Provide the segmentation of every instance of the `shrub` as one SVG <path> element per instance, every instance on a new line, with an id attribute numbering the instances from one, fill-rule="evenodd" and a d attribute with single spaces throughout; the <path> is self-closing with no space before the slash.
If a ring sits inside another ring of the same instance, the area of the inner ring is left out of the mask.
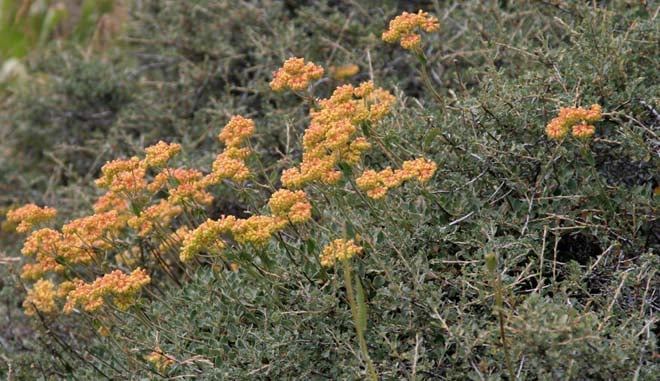
<path id="1" fill-rule="evenodd" d="M 262 10 L 247 3 L 233 8 L 222 1 L 144 2 L 132 35 L 143 56 L 136 69 L 144 83 L 131 84 L 107 133 L 156 122 L 162 129 L 124 136 L 123 155 L 94 171 L 99 190 L 84 187 L 94 202 L 94 215 L 85 218 L 84 207 L 70 207 L 76 213 L 31 234 L 22 251 L 31 254 L 26 312 L 36 314 L 36 337 L 55 348 L 41 374 L 118 378 L 167 377 L 290 379 L 381 378 L 462 379 L 469 378 L 610 379 L 632 374 L 644 380 L 659 372 L 654 360 L 657 349 L 657 223 L 654 211 L 657 159 L 653 150 L 657 120 L 655 87 L 644 85 L 645 78 L 657 77 L 657 65 L 648 65 L 658 33 L 648 8 L 615 3 L 605 6 L 462 2 L 437 11 L 440 26 L 424 12 L 410 14 L 430 25 L 419 39 L 400 27 L 410 51 L 380 41 L 388 22 L 401 11 L 390 8 L 331 8 L 297 3 L 262 4 L 277 23 L 267 21 Z M 349 79 L 319 78 L 324 61 L 338 68 L 345 62 L 358 62 L 364 71 Z M 155 29 L 169 37 L 155 46 L 136 37 Z M 35 208 L 10 212 L 10 222 L 21 223 Z M 341 42 L 330 43 L 319 36 L 328 30 Z M 111 109 L 114 96 L 95 103 Z M 222 152 L 208 138 L 219 133 Z M 25 225 L 46 223 L 40 214 Z M 266 31 L 277 32 L 278 39 L 265 39 Z M 219 28 L 241 32 L 221 35 Z M 624 168 L 640 168 L 633 177 Z M 629 37 L 617 38 L 622 27 Z"/>

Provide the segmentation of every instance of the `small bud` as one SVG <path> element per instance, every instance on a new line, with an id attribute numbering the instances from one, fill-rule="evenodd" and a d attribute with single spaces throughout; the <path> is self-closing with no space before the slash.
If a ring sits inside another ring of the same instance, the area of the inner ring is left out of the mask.
<path id="1" fill-rule="evenodd" d="M 494 253 L 490 252 L 485 255 L 485 257 L 486 265 L 489 271 L 493 272 L 496 270 L 498 261 L 497 259 L 497 255 Z"/>

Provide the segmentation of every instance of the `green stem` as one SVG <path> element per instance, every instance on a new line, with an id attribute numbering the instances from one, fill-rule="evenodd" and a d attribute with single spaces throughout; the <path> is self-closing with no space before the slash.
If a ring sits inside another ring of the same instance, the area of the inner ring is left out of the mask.
<path id="1" fill-rule="evenodd" d="M 422 80 L 426 87 L 431 91 L 433 95 L 440 104 L 444 107 L 444 98 L 437 92 L 432 84 L 430 77 L 428 73 L 427 64 L 427 60 L 423 53 L 421 52 L 416 55 L 421 64 L 421 74 Z"/>
<path id="2" fill-rule="evenodd" d="M 358 305 L 356 302 L 352 282 L 352 277 L 349 259 L 342 260 L 346 285 L 346 292 L 355 326 L 358 339 L 359 346 L 367 366 L 369 374 L 371 380 L 379 380 L 373 363 L 368 353 L 368 349 L 364 335 L 364 326 L 360 322 Z"/>
<path id="3" fill-rule="evenodd" d="M 501 275 L 497 270 L 497 256 L 493 253 L 486 254 L 486 263 L 488 268 L 492 274 L 493 278 L 492 277 L 493 288 L 495 292 L 496 304 L 498 315 L 501 340 L 505 357 L 506 365 L 508 369 L 509 376 L 512 381 L 516 379 L 514 370 L 509 352 L 509 348 L 506 340 L 505 329 L 505 318 L 503 308 L 503 298 L 502 291 L 503 287 Z"/>

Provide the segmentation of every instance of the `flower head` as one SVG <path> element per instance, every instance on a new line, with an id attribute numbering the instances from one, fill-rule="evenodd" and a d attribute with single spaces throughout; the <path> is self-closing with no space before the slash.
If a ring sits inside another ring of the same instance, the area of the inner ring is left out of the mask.
<path id="1" fill-rule="evenodd" d="M 133 157 L 127 160 L 122 159 L 118 159 L 111 161 L 107 163 L 101 168 L 102 176 L 96 180 L 96 185 L 102 188 L 109 188 L 112 184 L 114 179 L 119 173 L 130 172 L 139 168 L 141 162 L 138 157 Z"/>
<path id="2" fill-rule="evenodd" d="M 20 233 L 28 233 L 34 226 L 34 225 L 52 220 L 57 214 L 56 209 L 49 207 L 44 207 L 42 208 L 34 204 L 28 204 L 24 206 L 7 212 L 7 219 L 9 223 L 17 224 L 16 231 Z"/>
<path id="3" fill-rule="evenodd" d="M 77 219 L 65 224 L 62 228 L 63 238 L 61 246 L 61 256 L 70 263 L 88 263 L 95 257 L 98 250 L 107 250 L 113 247 L 113 240 L 124 226 L 125 220 L 119 218 L 118 212 L 114 210 L 112 211 L 103 213 Z"/>
<path id="4" fill-rule="evenodd" d="M 257 246 L 265 246 L 271 238 L 272 234 L 284 227 L 287 223 L 285 219 L 281 218 L 266 216 L 256 215 L 250 217 L 247 219 L 241 219 L 237 220 L 231 230 L 235 240 L 240 243 L 250 243 Z"/>
<path id="5" fill-rule="evenodd" d="M 181 145 L 176 143 L 170 144 L 163 141 L 160 141 L 155 145 L 145 148 L 146 158 L 142 161 L 143 165 L 150 168 L 153 167 L 164 167 L 170 159 L 181 151 Z"/>
<path id="6" fill-rule="evenodd" d="M 139 267 L 130 274 L 125 274 L 120 270 L 116 270 L 101 277 L 90 283 L 86 283 L 80 280 L 75 281 L 75 289 L 69 292 L 67 297 L 67 301 L 64 308 L 64 313 L 70 313 L 76 306 L 81 305 L 85 311 L 96 311 L 104 305 L 104 298 L 107 296 L 112 296 L 117 307 L 121 309 L 127 309 L 134 301 L 136 294 L 145 286 L 150 283 L 151 279 L 147 272 Z"/>
<path id="7" fill-rule="evenodd" d="M 594 135 L 595 131 L 595 126 L 589 125 L 584 121 L 582 123 L 574 125 L 572 128 L 572 136 L 578 139 L 582 140 L 586 140 L 590 138 Z"/>
<path id="8" fill-rule="evenodd" d="M 230 232 L 237 218 L 230 216 L 224 217 L 219 220 L 215 220 L 209 219 L 200 225 L 184 237 L 182 247 L 179 255 L 181 262 L 187 262 L 193 259 L 198 253 L 203 251 L 214 252 L 218 252 L 225 248 L 225 242 L 220 238 L 220 234 Z"/>
<path id="9" fill-rule="evenodd" d="M 561 108 L 558 116 L 552 119 L 546 127 L 546 133 L 549 139 L 559 140 L 564 138 L 571 131 L 573 136 L 580 139 L 587 139 L 594 135 L 595 127 L 587 124 L 596 122 L 602 120 L 602 107 L 594 103 L 589 110 L 580 107 L 574 108 Z"/>
<path id="10" fill-rule="evenodd" d="M 254 122 L 250 119 L 238 115 L 231 118 L 231 119 L 226 125 L 218 136 L 218 139 L 224 143 L 228 147 L 237 147 L 239 146 L 254 133 L 255 127 Z"/>
<path id="11" fill-rule="evenodd" d="M 330 73 L 333 78 L 337 80 L 343 80 L 353 76 L 357 74 L 360 69 L 358 65 L 354 64 L 349 64 L 337 67 L 330 66 Z"/>
<path id="12" fill-rule="evenodd" d="M 368 196 L 374 199 L 379 199 L 384 197 L 389 189 L 400 186 L 403 182 L 414 179 L 423 184 L 431 179 L 437 168 L 437 164 L 433 161 L 421 158 L 410 161 L 405 161 L 402 165 L 402 169 L 394 170 L 388 167 L 379 172 L 372 170 L 366 170 L 356 181 L 359 188 L 366 192 Z"/>
<path id="13" fill-rule="evenodd" d="M 437 18 L 431 16 L 426 12 L 420 10 L 417 14 L 405 12 L 391 20 L 389 24 L 389 29 L 382 34 L 382 40 L 389 43 L 393 43 L 400 41 L 401 46 L 405 49 L 410 50 L 417 48 L 420 44 L 421 40 L 421 36 L 415 32 L 420 29 L 426 32 L 433 32 L 438 30 L 440 26 Z"/>
<path id="14" fill-rule="evenodd" d="M 324 247 L 320 260 L 321 265 L 325 267 L 331 267 L 337 260 L 341 261 L 349 259 L 363 251 L 362 247 L 355 244 L 354 240 L 336 239 L 331 243 Z"/>
<path id="15" fill-rule="evenodd" d="M 35 315 L 39 311 L 43 313 L 51 313 L 56 310 L 55 299 L 56 296 L 55 287 L 52 281 L 41 279 L 34 284 L 33 288 L 29 290 L 26 298 L 23 303 L 25 314 L 30 316 Z"/>
<path id="16" fill-rule="evenodd" d="M 271 195 L 269 202 L 269 206 L 274 216 L 285 218 L 294 223 L 301 223 L 307 221 L 311 216 L 311 206 L 304 191 L 298 191 L 294 192 L 286 189 L 281 189 Z"/>
<path id="17" fill-rule="evenodd" d="M 323 68 L 310 62 L 306 63 L 303 58 L 297 58 L 293 57 L 286 60 L 282 67 L 278 71 L 274 72 L 274 79 L 271 81 L 270 86 L 272 90 L 278 92 L 288 88 L 295 91 L 301 91 L 307 88 L 309 82 L 313 80 L 318 80 L 323 76 L 324 72 Z"/>

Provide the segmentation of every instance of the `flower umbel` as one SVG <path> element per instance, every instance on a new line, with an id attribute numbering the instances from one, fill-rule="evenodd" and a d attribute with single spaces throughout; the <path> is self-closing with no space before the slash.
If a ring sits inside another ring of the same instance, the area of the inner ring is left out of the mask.
<path id="1" fill-rule="evenodd" d="M 96 311 L 104 305 L 104 297 L 109 296 L 113 296 L 115 305 L 120 309 L 124 310 L 134 303 L 135 296 L 143 287 L 150 283 L 151 279 L 144 269 L 138 268 L 129 275 L 125 274 L 120 270 L 116 270 L 97 279 L 93 282 L 89 284 L 79 280 L 75 281 L 76 288 L 69 292 L 64 309 L 64 313 L 70 313 L 76 306 L 81 305 L 85 311 Z"/>
<path id="2" fill-rule="evenodd" d="M 555 140 L 561 140 L 571 131 L 573 136 L 579 139 L 587 139 L 594 135 L 595 129 L 594 125 L 588 125 L 588 123 L 593 123 L 602 120 L 602 107 L 594 103 L 588 111 L 581 107 L 561 108 L 558 116 L 553 119 L 546 127 L 546 133 L 549 138 Z"/>
<path id="3" fill-rule="evenodd" d="M 362 247 L 355 244 L 354 240 L 336 239 L 331 243 L 324 247 L 320 260 L 321 265 L 327 267 L 333 266 L 335 262 L 349 259 L 353 257 L 354 255 L 359 254 L 363 251 Z"/>
<path id="4" fill-rule="evenodd" d="M 419 10 L 418 14 L 405 12 L 391 20 L 389 24 L 389 29 L 382 34 L 382 40 L 389 43 L 394 43 L 400 40 L 400 44 L 404 49 L 411 50 L 415 49 L 421 44 L 421 35 L 417 34 L 420 29 L 426 32 L 433 32 L 438 30 L 440 26 L 437 18 L 431 16 L 426 12 Z"/>
<path id="5" fill-rule="evenodd" d="M 164 167 L 169 160 L 181 151 L 181 145 L 176 143 L 170 144 L 163 141 L 160 141 L 155 145 L 145 148 L 146 156 L 143 160 L 142 164 L 146 167 Z"/>
<path id="6" fill-rule="evenodd" d="M 56 294 L 54 284 L 49 280 L 41 279 L 35 283 L 32 289 L 28 291 L 28 294 L 23 303 L 25 314 L 30 316 L 34 315 L 39 311 L 43 313 L 50 313 L 54 312 L 56 308 L 55 301 Z"/>
<path id="7" fill-rule="evenodd" d="M 34 204 L 28 204 L 24 206 L 7 212 L 7 219 L 9 223 L 18 224 L 16 231 L 20 233 L 27 233 L 36 225 L 51 220 L 56 217 L 57 213 L 56 209 L 49 207 L 44 207 L 42 208 Z"/>
<path id="8" fill-rule="evenodd" d="M 288 88 L 295 91 L 301 91 L 306 89 L 310 81 L 317 80 L 323 76 L 324 72 L 323 68 L 310 62 L 306 63 L 303 58 L 297 58 L 293 57 L 286 60 L 282 67 L 278 71 L 274 72 L 274 79 L 271 81 L 270 86 L 272 90 L 277 92 L 282 91 Z"/>

